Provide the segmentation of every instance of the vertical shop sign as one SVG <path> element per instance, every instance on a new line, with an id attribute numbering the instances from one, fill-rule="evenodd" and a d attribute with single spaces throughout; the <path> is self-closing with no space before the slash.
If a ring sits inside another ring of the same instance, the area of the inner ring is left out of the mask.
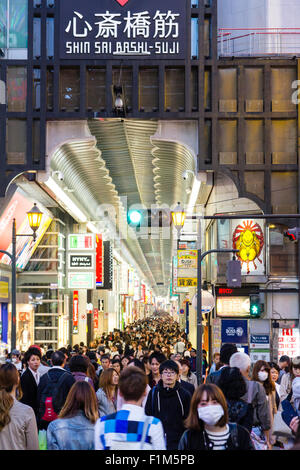
<path id="1" fill-rule="evenodd" d="M 97 330 L 98 329 L 99 319 L 99 312 L 97 308 L 95 308 L 93 312 L 94 316 L 93 318 L 94 320 L 94 330 Z"/>
<path id="2" fill-rule="evenodd" d="M 299 355 L 300 345 L 300 334 L 298 328 L 280 328 L 278 338 L 278 360 L 282 355 L 286 355 L 290 357 L 294 357 Z"/>
<path id="3" fill-rule="evenodd" d="M 97 233 L 96 238 L 96 287 L 102 287 L 103 285 L 103 242 L 102 235 Z"/>
<path id="4" fill-rule="evenodd" d="M 78 291 L 73 291 L 73 334 L 78 334 L 78 324 L 79 310 L 79 306 Z"/>

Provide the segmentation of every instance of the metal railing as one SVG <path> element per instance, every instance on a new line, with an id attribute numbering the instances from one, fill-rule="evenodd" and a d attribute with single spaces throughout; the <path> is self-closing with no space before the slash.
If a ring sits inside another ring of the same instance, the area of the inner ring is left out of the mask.
<path id="1" fill-rule="evenodd" d="M 218 54 L 220 57 L 235 56 L 263 56 L 270 55 L 274 56 L 291 55 L 300 55 L 300 28 L 218 28 Z"/>

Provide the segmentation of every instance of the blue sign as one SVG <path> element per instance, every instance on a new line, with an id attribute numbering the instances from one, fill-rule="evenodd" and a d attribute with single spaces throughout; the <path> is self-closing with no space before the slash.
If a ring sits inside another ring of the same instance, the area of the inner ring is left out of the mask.
<path id="1" fill-rule="evenodd" d="M 118 59 L 126 57 L 133 59 L 141 58 L 158 59 L 185 59 L 186 51 L 186 1 L 182 0 L 124 0 L 62 0 L 59 2 L 61 23 L 60 36 L 60 57 L 64 59 L 80 58 L 101 59 Z"/>
<path id="2" fill-rule="evenodd" d="M 269 345 L 270 343 L 270 339 L 269 335 L 250 335 L 250 342 L 251 344 L 264 345 Z"/>
<path id="3" fill-rule="evenodd" d="M 248 343 L 248 320 L 222 320 L 222 326 L 221 335 L 222 343 L 246 344 Z"/>

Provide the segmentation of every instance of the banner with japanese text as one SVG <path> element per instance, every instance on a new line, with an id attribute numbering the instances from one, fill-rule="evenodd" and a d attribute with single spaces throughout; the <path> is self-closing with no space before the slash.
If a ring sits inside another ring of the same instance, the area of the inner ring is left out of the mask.
<path id="1" fill-rule="evenodd" d="M 80 0 L 62 0 L 60 4 L 60 16 L 61 20 L 60 37 L 60 59 L 74 58 L 97 59 L 117 59 L 121 57 L 159 59 L 185 59 L 186 47 L 186 0 L 164 0 L 163 2 L 156 0 L 88 0 L 84 2 Z"/>

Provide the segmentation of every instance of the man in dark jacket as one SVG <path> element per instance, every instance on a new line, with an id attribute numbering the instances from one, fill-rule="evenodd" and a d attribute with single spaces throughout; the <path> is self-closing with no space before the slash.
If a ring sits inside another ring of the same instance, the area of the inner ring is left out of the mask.
<path id="1" fill-rule="evenodd" d="M 206 379 L 206 383 L 211 383 L 217 385 L 219 381 L 224 367 L 228 367 L 231 356 L 237 352 L 237 348 L 235 344 L 227 343 L 226 343 L 221 346 L 220 353 L 220 361 L 222 365 L 218 371 L 210 373 L 207 377 Z"/>
<path id="2" fill-rule="evenodd" d="M 161 375 L 161 379 L 155 387 L 149 392 L 145 408 L 146 415 L 158 418 L 162 421 L 163 426 L 166 437 L 166 444 L 167 450 L 176 450 L 180 439 L 185 430 L 184 421 L 188 417 L 191 399 L 191 394 L 186 390 L 182 386 L 178 381 L 179 377 L 179 369 L 177 364 L 171 360 L 165 360 L 160 366 L 159 370 Z"/>
<path id="3" fill-rule="evenodd" d="M 38 387 L 37 398 L 39 404 L 38 423 L 39 429 L 46 429 L 51 421 L 51 419 L 43 419 L 47 413 L 45 402 L 45 397 L 48 393 L 51 394 L 52 398 L 53 411 L 58 415 L 62 408 L 65 402 L 70 389 L 75 381 L 75 380 L 72 374 L 64 369 L 66 362 L 66 357 L 62 351 L 56 351 L 52 353 L 51 359 L 53 365 L 48 372 L 41 377 Z"/>

